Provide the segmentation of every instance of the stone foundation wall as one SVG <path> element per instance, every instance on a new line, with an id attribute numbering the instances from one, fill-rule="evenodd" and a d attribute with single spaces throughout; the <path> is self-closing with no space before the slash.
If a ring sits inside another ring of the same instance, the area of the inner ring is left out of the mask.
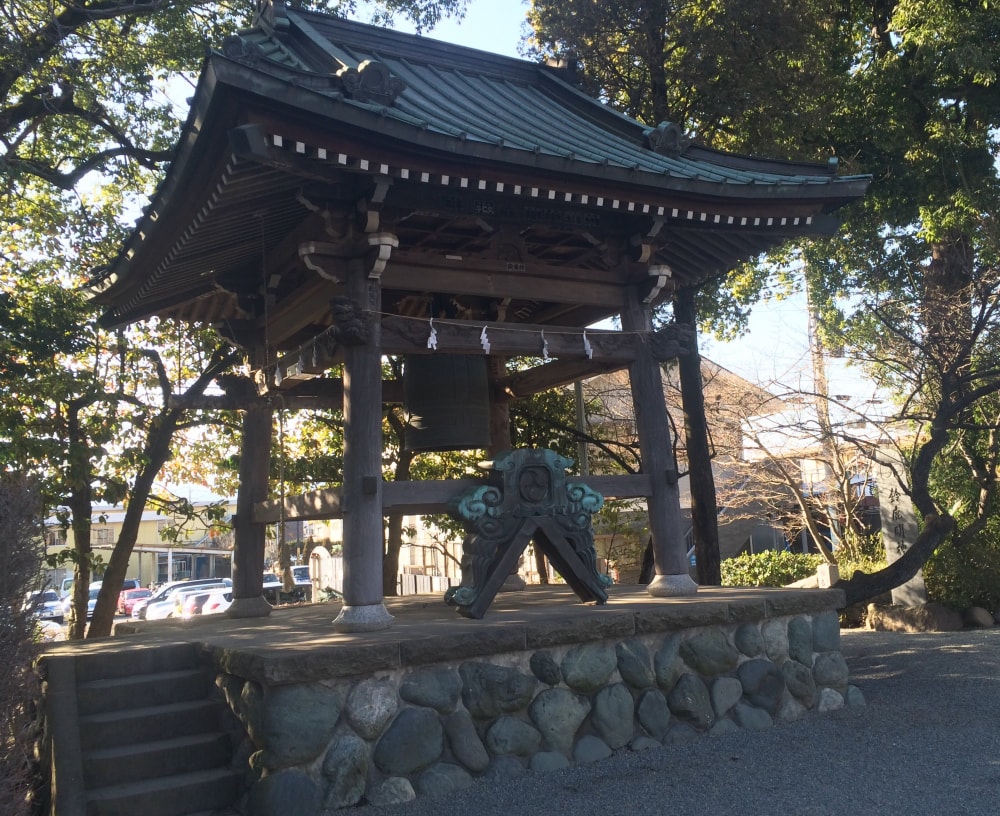
<path id="1" fill-rule="evenodd" d="M 223 670 L 217 682 L 248 735 L 242 749 L 253 777 L 246 809 L 250 816 L 282 816 L 287 813 L 318 814 L 363 802 L 388 805 L 423 795 L 445 794 L 476 782 L 595 761 L 623 749 L 637 750 L 740 728 L 757 729 L 798 718 L 809 710 L 825 711 L 864 702 L 860 691 L 849 684 L 848 668 L 839 650 L 840 632 L 837 613 L 828 611 L 570 644 L 373 672 L 364 676 L 312 679 L 309 683 L 270 685 Z"/>

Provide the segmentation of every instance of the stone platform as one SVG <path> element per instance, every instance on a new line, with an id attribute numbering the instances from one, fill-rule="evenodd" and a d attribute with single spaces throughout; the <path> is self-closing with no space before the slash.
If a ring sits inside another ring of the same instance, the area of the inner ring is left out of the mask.
<path id="1" fill-rule="evenodd" d="M 116 650 L 159 642 L 196 642 L 217 673 L 217 685 L 247 734 L 239 753 L 252 772 L 244 810 L 253 816 L 321 813 L 363 802 L 390 804 L 422 795 L 444 794 L 477 781 L 589 762 L 625 748 L 634 750 L 738 728 L 761 728 L 817 710 L 837 708 L 859 699 L 840 651 L 838 609 L 845 602 L 839 590 L 701 588 L 696 596 L 675 599 L 651 598 L 642 587 L 611 587 L 607 605 L 582 604 L 566 587 L 537 587 L 497 597 L 483 621 L 463 618 L 437 596 L 415 596 L 385 601 L 395 623 L 387 631 L 359 634 L 334 633 L 331 624 L 340 607 L 332 603 L 275 610 L 268 618 L 232 620 L 221 618 L 119 624 L 114 638 L 66 647 Z"/>

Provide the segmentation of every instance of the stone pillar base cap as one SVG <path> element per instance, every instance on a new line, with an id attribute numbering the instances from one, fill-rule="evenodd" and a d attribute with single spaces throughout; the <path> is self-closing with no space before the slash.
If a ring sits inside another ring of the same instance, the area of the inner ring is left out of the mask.
<path id="1" fill-rule="evenodd" d="M 674 575 L 656 575 L 652 581 L 647 587 L 648 594 L 654 597 L 674 597 L 695 595 L 698 590 L 698 585 L 687 573 Z"/>
<path id="2" fill-rule="evenodd" d="M 270 615 L 273 608 L 271 604 L 262 596 L 246 598 L 234 598 L 232 605 L 226 610 L 225 615 L 230 618 L 243 618 L 266 617 Z"/>
<path id="3" fill-rule="evenodd" d="M 382 603 L 354 606 L 345 605 L 337 617 L 333 622 L 333 626 L 336 631 L 348 633 L 354 632 L 378 631 L 391 628 L 393 617 Z"/>

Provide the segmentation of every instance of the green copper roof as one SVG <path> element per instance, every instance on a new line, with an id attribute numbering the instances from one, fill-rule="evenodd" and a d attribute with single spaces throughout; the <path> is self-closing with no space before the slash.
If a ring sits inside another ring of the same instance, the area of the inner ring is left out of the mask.
<path id="1" fill-rule="evenodd" d="M 480 268 L 491 262 L 578 270 L 595 284 L 590 305 L 576 304 L 569 289 L 557 286 L 545 296 L 571 299 L 547 312 L 546 301 L 537 297 L 507 310 L 518 319 L 586 321 L 617 313 L 599 285 L 617 287 L 648 273 L 627 264 L 670 268 L 677 286 L 694 286 L 795 236 L 833 232 L 837 222 L 827 214 L 865 194 L 868 176 L 836 176 L 836 164 L 786 162 L 722 153 L 690 142 L 675 124 L 649 128 L 581 93 L 568 70 L 515 59 L 276 4 L 265 7 L 255 24 L 209 53 L 170 169 L 117 259 L 93 276 L 90 292 L 106 308 L 104 323 L 117 326 L 155 314 L 194 322 L 257 321 L 266 310 L 259 283 L 263 259 L 278 270 L 271 301 L 289 300 L 315 276 L 297 254 L 302 240 L 324 241 L 325 228 L 310 222 L 321 212 L 355 213 L 358 200 L 382 188 L 399 245 L 393 256 L 438 269 L 461 261 Z M 425 279 L 389 269 L 397 301 L 422 292 Z M 513 287 L 490 295 L 517 303 L 522 293 Z M 458 275 L 447 284 L 460 290 L 467 278 Z M 515 237 L 504 231 L 517 221 Z"/>
<path id="2" fill-rule="evenodd" d="M 260 54 L 253 67 L 285 75 L 289 83 L 302 84 L 305 72 L 332 80 L 326 88 L 314 83 L 312 90 L 345 105 L 368 111 L 401 137 L 409 130 L 425 144 L 436 143 L 444 149 L 562 171 L 587 172 L 603 175 L 626 171 L 634 181 L 670 186 L 684 180 L 730 185 L 792 187 L 822 186 L 867 182 L 867 177 L 833 175 L 836 165 L 785 162 L 733 156 L 686 143 L 673 126 L 653 130 L 588 97 L 567 81 L 567 70 L 360 24 L 319 13 L 280 8 L 274 19 L 239 35 L 246 54 Z M 374 64 L 384 67 L 397 89 L 374 99 L 353 93 L 335 79 Z M 669 145 L 658 151 L 650 143 L 659 137 Z"/>

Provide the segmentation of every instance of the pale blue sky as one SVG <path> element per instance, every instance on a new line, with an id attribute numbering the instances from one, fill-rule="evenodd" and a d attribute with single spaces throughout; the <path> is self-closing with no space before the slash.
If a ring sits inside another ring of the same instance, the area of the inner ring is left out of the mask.
<path id="1" fill-rule="evenodd" d="M 522 24 L 529 6 L 527 0 L 471 0 L 463 20 L 446 19 L 431 31 L 425 32 L 428 37 L 508 56 L 519 56 L 518 48 L 522 33 Z M 397 23 L 396 29 L 413 30 L 407 26 Z"/>

